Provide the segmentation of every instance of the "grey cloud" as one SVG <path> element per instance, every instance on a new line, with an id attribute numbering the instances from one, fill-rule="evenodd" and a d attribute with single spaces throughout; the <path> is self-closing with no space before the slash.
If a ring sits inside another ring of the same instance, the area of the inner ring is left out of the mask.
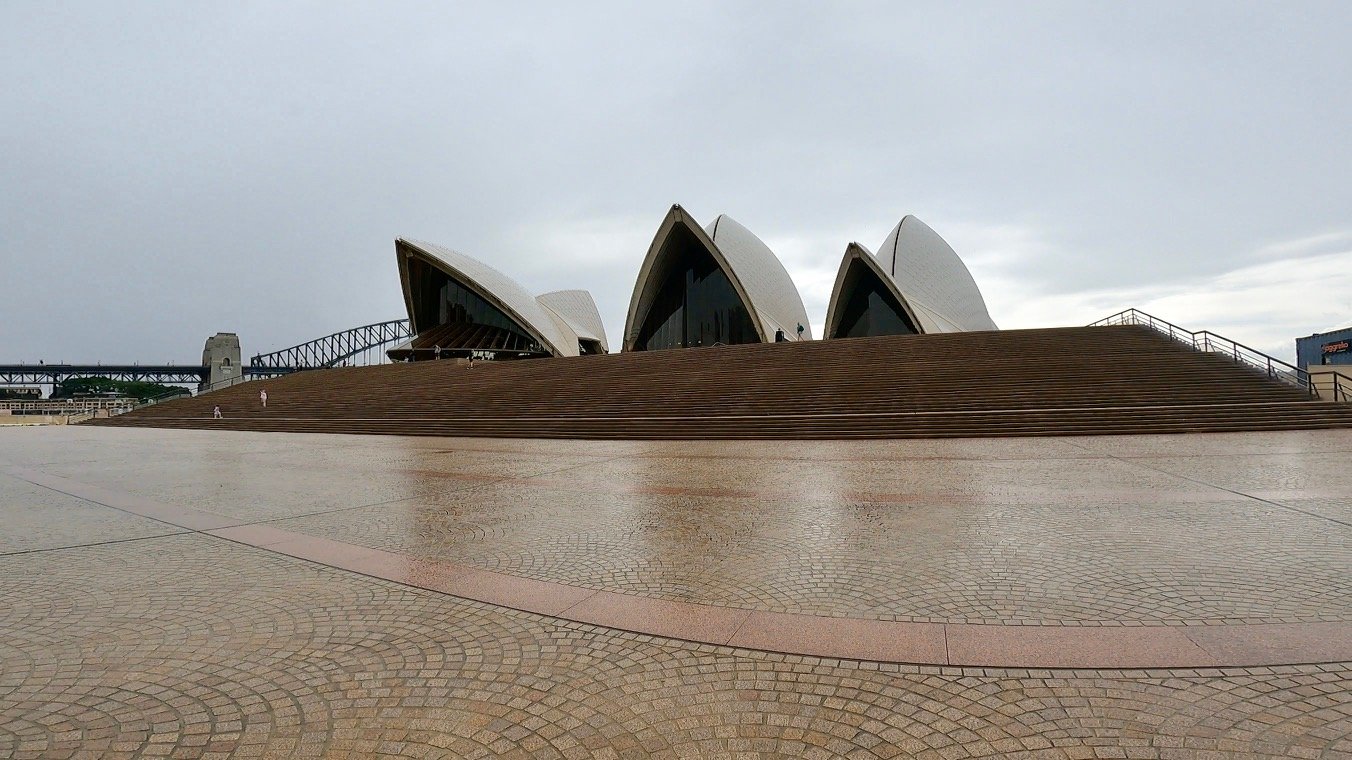
<path id="1" fill-rule="evenodd" d="M 1340 135 L 1352 115 L 1345 37 L 1352 11 L 1343 3 L 921 4 L 864 3 L 502 4 L 8 4 L 0 8 L 0 143 L 0 250 L 10 281 L 0 315 L 0 359 L 190 360 L 211 332 L 239 330 L 247 353 L 276 348 L 356 324 L 402 315 L 391 241 L 401 235 L 431 240 L 482 258 L 537 291 L 584 286 L 595 293 L 614 341 L 647 242 L 671 202 L 682 203 L 704 221 L 726 211 L 768 242 L 784 241 L 796 277 L 832 272 L 850 238 L 874 247 L 904 213 L 915 213 L 955 243 L 970 230 L 1019 229 L 1039 241 L 1007 265 L 1049 296 L 1202 281 L 1252 262 L 1263 248 L 1348 229 L 1350 146 Z M 615 231 L 614 220 L 638 226 L 631 235 Z"/>

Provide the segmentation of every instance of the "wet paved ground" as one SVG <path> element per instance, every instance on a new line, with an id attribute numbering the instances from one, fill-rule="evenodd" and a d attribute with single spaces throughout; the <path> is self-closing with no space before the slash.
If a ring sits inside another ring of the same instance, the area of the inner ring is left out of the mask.
<path id="1" fill-rule="evenodd" d="M 617 443 L 321 436 L 75 428 L 0 430 L 0 757 L 159 756 L 681 757 L 686 756 L 1352 757 L 1352 609 L 1352 432 L 861 443 Z M 1175 662 L 1175 668 L 1106 669 L 1129 656 Z M 832 651 L 875 653 L 876 661 L 811 656 Z"/>

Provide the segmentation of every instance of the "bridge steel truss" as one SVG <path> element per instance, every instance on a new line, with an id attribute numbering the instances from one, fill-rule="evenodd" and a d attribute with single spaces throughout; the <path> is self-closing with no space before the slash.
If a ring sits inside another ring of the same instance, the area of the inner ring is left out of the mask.
<path id="1" fill-rule="evenodd" d="M 138 381 L 173 384 L 199 384 L 208 380 L 210 368 L 206 366 L 182 365 L 70 365 L 66 364 L 48 365 L 21 364 L 17 365 L 0 365 L 0 386 L 43 385 L 57 386 L 64 380 L 73 378 L 96 377 L 125 381 Z M 242 374 L 246 377 L 270 377 L 294 371 L 296 367 L 244 367 Z"/>
<path id="2" fill-rule="evenodd" d="M 245 378 L 274 376 L 305 369 L 331 367 L 364 351 L 413 338 L 408 319 L 400 319 L 365 325 L 333 334 L 275 352 L 254 356 L 250 365 L 241 369 Z M 67 378 L 100 377 L 116 380 L 182 384 L 201 384 L 209 378 L 210 368 L 206 366 L 185 365 L 23 364 L 0 365 L 0 386 L 29 385 L 49 385 L 54 387 Z"/>
<path id="3" fill-rule="evenodd" d="M 332 367 L 347 359 L 372 349 L 410 339 L 412 335 L 409 320 L 399 319 L 366 325 L 339 332 L 271 353 L 256 355 L 250 360 L 250 369 L 259 370 L 271 368 L 288 370 Z"/>
<path id="4" fill-rule="evenodd" d="M 0 385 L 55 385 L 66 379 L 84 377 L 101 377 L 116 380 L 167 383 L 199 383 L 206 379 L 209 370 L 206 366 L 178 365 L 26 365 L 0 365 Z"/>

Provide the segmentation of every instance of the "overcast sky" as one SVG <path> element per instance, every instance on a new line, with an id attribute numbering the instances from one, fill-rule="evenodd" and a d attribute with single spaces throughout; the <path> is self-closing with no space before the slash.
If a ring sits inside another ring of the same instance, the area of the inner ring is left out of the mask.
<path id="1" fill-rule="evenodd" d="M 1290 359 L 1293 337 L 1352 323 L 1352 3 L 512 3 L 46 3 L 0 2 L 0 360 L 194 362 L 212 332 L 238 331 L 247 357 L 357 325 L 405 316 L 394 261 L 395 236 L 433 241 L 483 260 L 535 290 L 591 289 L 617 346 L 638 267 L 667 208 L 678 202 L 703 222 L 727 212 L 767 242 L 791 271 L 818 335 L 837 266 L 850 240 L 875 249 L 902 216 L 913 212 L 949 240 L 970 268 L 1001 328 L 1078 325 L 1134 305 L 1194 329 L 1208 328 Z"/>

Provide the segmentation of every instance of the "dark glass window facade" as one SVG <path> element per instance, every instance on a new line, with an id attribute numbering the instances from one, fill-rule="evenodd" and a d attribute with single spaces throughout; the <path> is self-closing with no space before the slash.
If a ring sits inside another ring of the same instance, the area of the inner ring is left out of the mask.
<path id="1" fill-rule="evenodd" d="M 883 282 L 866 267 L 856 262 L 851 268 L 855 271 L 848 273 L 844 288 L 849 295 L 833 328 L 832 338 L 864 337 L 873 336 L 915 334 L 919 332 L 900 304 Z"/>
<path id="2" fill-rule="evenodd" d="M 439 313 L 438 324 L 463 323 L 485 325 L 517 333 L 528 338 L 527 334 L 511 318 L 479 296 L 448 277 L 441 285 L 438 305 Z"/>
<path id="3" fill-rule="evenodd" d="M 509 316 L 437 268 L 417 258 L 410 258 L 408 262 L 410 282 L 417 324 L 420 334 L 448 324 L 477 325 L 495 329 L 480 332 L 490 332 L 497 336 L 494 341 L 500 343 L 525 346 L 537 351 L 541 350 L 538 341 Z M 475 349 L 480 346 L 464 346 Z"/>
<path id="4" fill-rule="evenodd" d="M 760 339 L 747 309 L 726 274 L 694 234 L 679 226 L 668 239 L 650 276 L 659 285 L 641 322 L 634 349 L 638 351 L 727 344 L 758 343 Z"/>

